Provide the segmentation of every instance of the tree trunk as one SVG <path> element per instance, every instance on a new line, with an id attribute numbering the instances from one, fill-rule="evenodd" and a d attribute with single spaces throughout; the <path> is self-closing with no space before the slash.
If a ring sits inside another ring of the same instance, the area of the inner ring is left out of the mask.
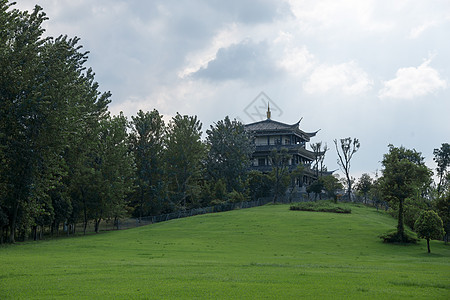
<path id="1" fill-rule="evenodd" d="M 83 205 L 84 221 L 84 235 L 86 235 L 87 225 L 88 221 L 87 214 L 87 206 L 85 194 L 83 187 L 81 190 L 81 193 L 83 201 Z"/>
<path id="2" fill-rule="evenodd" d="M 95 233 L 98 233 L 99 231 L 99 226 L 101 221 L 101 217 L 95 220 Z"/>
<path id="3" fill-rule="evenodd" d="M 18 202 L 14 209 L 13 216 L 13 217 L 11 221 L 10 233 L 9 240 L 10 243 L 15 243 L 15 230 L 17 217 L 19 206 L 19 200 Z"/>
<path id="4" fill-rule="evenodd" d="M 399 199 L 398 218 L 397 233 L 403 243 L 404 240 L 404 233 L 403 214 L 403 199 Z"/>
<path id="5" fill-rule="evenodd" d="M 37 225 L 34 225 L 32 228 L 32 232 L 33 240 L 36 241 L 37 239 Z"/>
<path id="6" fill-rule="evenodd" d="M 430 240 L 431 239 L 427 238 L 427 243 L 428 253 L 430 253 Z"/>

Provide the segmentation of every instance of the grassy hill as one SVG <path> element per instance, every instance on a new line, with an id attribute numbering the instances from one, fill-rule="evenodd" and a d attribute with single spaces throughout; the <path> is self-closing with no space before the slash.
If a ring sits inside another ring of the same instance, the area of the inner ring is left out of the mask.
<path id="1" fill-rule="evenodd" d="M 450 294 L 450 246 L 434 240 L 431 245 L 432 253 L 427 255 L 425 241 L 409 246 L 383 244 L 377 236 L 395 227 L 396 221 L 385 214 L 370 208 L 353 206 L 351 214 L 341 214 L 295 211 L 290 211 L 288 205 L 270 205 L 262 207 L 185 218 L 134 229 L 89 236 L 27 243 L 0 248 L 0 299 L 59 298 L 171 299 L 177 298 L 218 299 L 238 299 L 351 298 L 382 298 L 447 299 Z"/>

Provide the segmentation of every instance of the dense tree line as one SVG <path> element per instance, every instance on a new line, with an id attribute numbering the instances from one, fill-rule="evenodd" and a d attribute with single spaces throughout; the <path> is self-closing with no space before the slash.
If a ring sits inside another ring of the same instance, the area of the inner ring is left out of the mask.
<path id="1" fill-rule="evenodd" d="M 89 222 L 93 222 L 97 232 L 102 220 L 116 220 L 130 214 L 139 217 L 203 206 L 212 203 L 247 199 L 249 194 L 248 168 L 253 150 L 251 138 L 241 123 L 227 118 L 214 124 L 207 132 L 206 141 L 202 141 L 202 124 L 196 117 L 178 114 L 166 125 L 158 111 L 139 112 L 129 120 L 123 115 L 111 116 L 108 110 L 110 92 L 102 93 L 94 79 L 94 72 L 85 66 L 88 56 L 79 44 L 79 39 L 62 36 L 55 38 L 43 37 L 42 23 L 48 18 L 38 5 L 32 12 L 21 12 L 5 0 L 0 3 L 0 241 L 14 242 L 31 236 L 37 240 L 45 227 L 57 234 L 63 223 L 71 234 L 81 222 L 85 232 Z"/>

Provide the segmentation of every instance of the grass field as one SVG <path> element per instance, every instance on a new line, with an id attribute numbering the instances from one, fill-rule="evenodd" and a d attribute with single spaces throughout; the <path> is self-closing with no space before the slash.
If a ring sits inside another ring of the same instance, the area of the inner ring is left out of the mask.
<path id="1" fill-rule="evenodd" d="M 312 298 L 397 299 L 401 298 L 426 299 L 450 299 L 450 246 L 438 241 L 431 241 L 431 254 L 427 253 L 425 241 L 409 246 L 384 244 L 377 236 L 395 227 L 396 221 L 385 214 L 370 208 L 353 206 L 351 214 L 341 214 L 295 211 L 290 211 L 288 205 L 270 205 L 256 208 L 185 218 L 133 229 L 74 238 L 66 238 L 0 247 L 0 299 L 61 298 L 94 299 L 103 298 L 126 299 L 171 299 L 175 298 L 218 299 L 283 299 Z"/>

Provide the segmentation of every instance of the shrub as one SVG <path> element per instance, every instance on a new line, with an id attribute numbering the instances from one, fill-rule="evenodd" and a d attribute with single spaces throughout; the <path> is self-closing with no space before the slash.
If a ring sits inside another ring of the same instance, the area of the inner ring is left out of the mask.
<path id="1" fill-rule="evenodd" d="M 415 243 L 419 240 L 417 237 L 417 235 L 413 232 L 407 229 L 404 230 L 404 233 L 402 237 L 398 232 L 397 229 L 396 229 L 389 231 L 379 236 L 385 243 Z"/>
<path id="2" fill-rule="evenodd" d="M 305 211 L 323 212 L 342 213 L 351 213 L 351 209 L 347 207 L 343 207 L 333 203 L 330 201 L 320 201 L 316 202 L 303 202 L 295 204 L 290 207 L 290 210 Z"/>

